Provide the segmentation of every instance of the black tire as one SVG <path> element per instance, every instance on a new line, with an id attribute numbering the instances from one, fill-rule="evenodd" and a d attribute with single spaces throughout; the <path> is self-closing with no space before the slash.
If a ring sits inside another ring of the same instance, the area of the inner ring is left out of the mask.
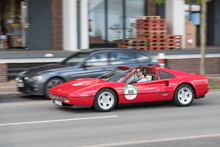
<path id="1" fill-rule="evenodd" d="M 64 80 L 60 78 L 53 78 L 51 79 L 46 82 L 45 89 L 44 94 L 45 92 L 45 97 L 48 99 L 50 99 L 49 94 L 49 89 L 54 87 L 60 84 L 64 83 Z"/>
<path id="2" fill-rule="evenodd" d="M 186 84 L 183 84 L 179 86 L 175 91 L 175 92 L 173 100 L 175 105 L 183 107 L 186 106 L 188 106 L 193 102 L 195 94 L 193 89 L 190 85 Z M 188 93 L 190 94 L 187 94 Z"/>
<path id="3" fill-rule="evenodd" d="M 110 111 L 115 108 L 115 107 L 117 103 L 117 97 L 114 91 L 108 88 L 103 88 L 105 89 L 101 89 L 96 95 L 94 101 L 93 106 L 97 111 L 106 112 Z M 104 97 L 102 96 L 106 94 L 108 94 L 113 97 L 110 98 L 112 99 L 108 101 L 109 100 L 105 101 L 104 100 L 106 99 L 102 98 Z M 106 109 L 102 108 L 105 107 L 103 106 L 107 103 L 107 101 L 110 103 L 112 104 L 107 104 L 106 107 L 107 105 Z M 103 105 L 101 103 L 101 99 L 103 99 Z M 104 104 L 104 102 L 106 102 L 105 104 Z"/>

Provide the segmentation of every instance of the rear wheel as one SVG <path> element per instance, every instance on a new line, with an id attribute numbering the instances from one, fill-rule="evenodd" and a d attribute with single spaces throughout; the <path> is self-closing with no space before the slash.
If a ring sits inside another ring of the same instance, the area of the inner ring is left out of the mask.
<path id="1" fill-rule="evenodd" d="M 194 92 L 191 86 L 187 85 L 188 84 L 185 84 L 181 85 L 176 89 L 173 101 L 174 101 L 174 103 L 178 106 L 188 106 L 193 102 L 194 96 Z"/>
<path id="2" fill-rule="evenodd" d="M 110 111 L 115 108 L 117 101 L 116 95 L 113 90 L 105 88 L 105 89 L 100 90 L 96 95 L 95 97 L 94 104 L 95 105 L 93 105 L 96 110 L 99 111 L 105 112 Z"/>
<path id="3" fill-rule="evenodd" d="M 49 90 L 54 87 L 63 83 L 64 83 L 64 80 L 63 80 L 59 78 L 54 78 L 50 79 L 46 84 L 45 91 L 45 97 L 49 99 L 50 99 L 49 94 Z"/>

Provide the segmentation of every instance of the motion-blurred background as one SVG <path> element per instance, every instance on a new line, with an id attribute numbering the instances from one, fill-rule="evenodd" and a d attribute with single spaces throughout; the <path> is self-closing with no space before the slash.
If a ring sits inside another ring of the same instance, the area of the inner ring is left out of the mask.
<path id="1" fill-rule="evenodd" d="M 196 0 L 187 1 L 179 0 L 167 0 L 158 5 L 158 0 L 0 0 L 0 63 L 0 82 L 3 83 L 12 81 L 13 82 L 17 74 L 32 67 L 45 64 L 59 62 L 80 49 L 95 48 L 126 48 L 130 47 L 141 50 L 144 50 L 158 58 L 158 53 L 165 53 L 165 65 L 177 70 L 195 73 L 200 73 L 200 36 L 201 15 L 202 9 L 201 4 Z M 220 0 L 209 0 L 206 4 L 206 45 L 205 74 L 211 77 L 219 77 L 220 71 L 220 42 L 218 41 L 220 37 L 220 19 L 219 12 Z M 137 43 L 135 39 L 141 40 L 146 44 Z"/>

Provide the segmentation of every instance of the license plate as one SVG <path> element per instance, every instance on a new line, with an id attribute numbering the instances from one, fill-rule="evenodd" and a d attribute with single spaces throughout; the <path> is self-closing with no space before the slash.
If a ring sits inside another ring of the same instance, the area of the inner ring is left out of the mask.
<path id="1" fill-rule="evenodd" d="M 62 102 L 60 101 L 54 100 L 54 104 L 61 106 L 62 106 Z"/>
<path id="2" fill-rule="evenodd" d="M 20 87 L 24 87 L 24 83 L 17 83 L 17 86 Z"/>

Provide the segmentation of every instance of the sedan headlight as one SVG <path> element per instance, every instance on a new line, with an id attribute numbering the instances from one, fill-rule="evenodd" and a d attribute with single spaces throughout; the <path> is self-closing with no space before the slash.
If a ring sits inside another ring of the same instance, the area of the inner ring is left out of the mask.
<path id="1" fill-rule="evenodd" d="M 45 77 L 41 76 L 35 76 L 30 78 L 29 77 L 29 81 L 39 81 L 43 79 Z"/>

